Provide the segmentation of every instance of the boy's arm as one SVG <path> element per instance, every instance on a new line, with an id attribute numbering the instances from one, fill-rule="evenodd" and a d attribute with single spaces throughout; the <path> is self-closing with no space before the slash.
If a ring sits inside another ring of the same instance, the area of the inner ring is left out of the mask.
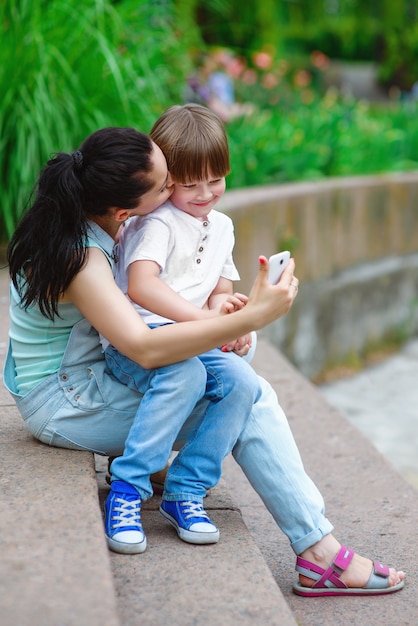
<path id="1" fill-rule="evenodd" d="M 188 302 L 162 281 L 159 277 L 160 267 L 156 262 L 140 260 L 130 264 L 128 271 L 128 295 L 135 302 L 141 306 L 157 314 L 177 322 L 197 320 L 217 316 L 220 312 L 224 314 L 242 308 L 249 299 L 241 294 L 232 294 L 232 281 L 221 278 L 210 297 L 208 303 L 217 308 L 201 309 Z M 226 345 L 222 349 L 234 351 L 243 356 L 247 353 L 251 344 L 251 337 L 248 335 Z"/>
<path id="2" fill-rule="evenodd" d="M 208 299 L 208 305 L 210 309 L 217 308 L 221 308 L 222 304 L 226 307 L 228 307 L 228 303 L 234 305 L 229 312 L 242 308 L 248 302 L 248 297 L 239 293 L 233 293 L 233 285 L 232 281 L 221 277 L 219 280 L 217 285 Z M 233 351 L 242 356 L 245 356 L 248 352 L 252 344 L 251 334 L 247 334 L 233 342 L 223 345 L 223 351 Z M 223 310 L 224 313 L 228 312 L 227 310 Z"/>
<path id="3" fill-rule="evenodd" d="M 248 302 L 248 297 L 243 294 L 237 292 L 233 293 L 233 284 L 231 280 L 221 277 L 208 299 L 208 308 L 212 310 L 215 309 L 225 314 L 241 309 Z"/>
<path id="4" fill-rule="evenodd" d="M 134 302 L 146 309 L 152 311 L 156 314 L 177 322 L 197 320 L 217 316 L 220 311 L 211 311 L 207 309 L 201 309 L 187 301 L 159 278 L 160 268 L 156 262 L 146 260 L 134 261 L 129 267 L 128 272 L 128 295 Z"/>
<path id="5" fill-rule="evenodd" d="M 214 309 L 220 306 L 224 302 L 233 294 L 233 285 L 232 281 L 222 277 L 218 280 L 218 282 L 216 286 L 210 295 L 208 299 L 208 305 L 209 309 Z"/>

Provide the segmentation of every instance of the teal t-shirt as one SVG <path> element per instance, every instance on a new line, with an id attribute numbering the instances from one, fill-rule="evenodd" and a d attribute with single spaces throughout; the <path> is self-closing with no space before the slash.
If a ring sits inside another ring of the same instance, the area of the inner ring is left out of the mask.
<path id="1" fill-rule="evenodd" d="M 24 395 L 47 377 L 59 369 L 73 326 L 84 317 L 72 303 L 62 303 L 58 305 L 58 314 L 52 321 L 43 315 L 37 305 L 32 305 L 26 309 L 21 305 L 20 296 L 12 283 L 10 291 L 10 326 L 9 335 L 15 367 L 15 384 L 19 393 Z M 114 243 L 110 236 L 106 233 L 95 223 L 89 221 L 89 237 L 85 247 L 96 247 L 102 250 L 112 266 L 112 252 Z"/>
<path id="2" fill-rule="evenodd" d="M 59 369 L 72 328 L 83 316 L 77 308 L 70 303 L 59 304 L 58 309 L 60 317 L 56 316 L 53 321 L 43 316 L 36 304 L 25 309 L 21 306 L 19 294 L 12 283 L 10 291 L 10 327 L 9 334 L 15 366 L 15 384 L 18 392 L 24 395 L 44 379 Z"/>

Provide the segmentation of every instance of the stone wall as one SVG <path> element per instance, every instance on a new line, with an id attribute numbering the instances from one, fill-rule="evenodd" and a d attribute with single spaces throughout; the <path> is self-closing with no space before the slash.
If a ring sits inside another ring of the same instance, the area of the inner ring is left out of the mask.
<path id="1" fill-rule="evenodd" d="M 313 377 L 330 365 L 346 360 L 350 354 L 359 353 L 393 333 L 418 334 L 418 207 L 416 203 L 418 188 L 418 173 L 366 177 L 336 178 L 319 182 L 252 188 L 227 192 L 221 208 L 234 219 L 236 237 L 235 260 L 242 277 L 239 289 L 247 293 L 257 270 L 258 254 L 270 255 L 279 250 L 290 249 L 296 261 L 297 275 L 301 281 L 299 294 L 291 313 L 268 327 L 265 333 L 307 377 Z"/>

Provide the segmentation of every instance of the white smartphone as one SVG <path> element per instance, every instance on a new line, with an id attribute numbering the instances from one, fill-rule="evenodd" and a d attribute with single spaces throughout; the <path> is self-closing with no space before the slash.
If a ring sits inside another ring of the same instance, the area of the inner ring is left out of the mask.
<path id="1" fill-rule="evenodd" d="M 275 284 L 278 282 L 282 274 L 282 273 L 290 259 L 290 251 L 283 251 L 273 255 L 269 259 L 269 268 L 268 279 L 270 283 Z"/>

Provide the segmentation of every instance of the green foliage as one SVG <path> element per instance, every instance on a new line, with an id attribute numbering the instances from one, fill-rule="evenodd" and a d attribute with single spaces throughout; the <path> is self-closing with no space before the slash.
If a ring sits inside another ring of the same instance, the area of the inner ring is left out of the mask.
<path id="1" fill-rule="evenodd" d="M 321 87 L 321 74 L 330 61 L 323 53 L 315 52 L 302 65 L 301 58 L 292 63 L 287 60 L 274 58 L 266 49 L 252 54 L 251 64 L 240 58 L 233 62 L 229 61 L 218 68 L 233 77 L 239 115 L 233 110 L 227 126 L 230 142 L 232 170 L 228 180 L 229 188 L 304 180 L 312 180 L 333 176 L 349 176 L 418 169 L 418 134 L 417 101 L 412 99 L 374 104 L 343 97 L 336 89 L 328 89 L 325 94 Z"/>
<path id="2" fill-rule="evenodd" d="M 418 169 L 418 129 L 417 104 L 413 102 L 394 104 L 386 107 L 369 105 L 363 102 L 343 101 L 332 92 L 321 98 L 316 98 L 309 104 L 302 102 L 295 97 L 292 104 L 280 105 L 233 120 L 227 126 L 231 149 L 232 171 L 228 179 L 229 188 L 294 181 L 320 179 L 324 177 L 362 175 Z"/>
<path id="3" fill-rule="evenodd" d="M 317 23 L 297 23 L 289 24 L 284 30 L 283 38 L 284 42 L 284 48 L 287 54 L 304 54 L 308 55 L 314 50 L 320 50 L 327 55 L 335 59 L 354 60 L 375 60 L 379 46 L 381 34 L 381 24 L 375 18 L 368 16 L 363 19 L 359 29 L 359 20 L 355 15 L 345 16 L 322 17 L 319 27 Z"/>
<path id="4" fill-rule="evenodd" d="M 0 81 L 2 97 L 0 113 L 0 183 L 1 228 L 0 239 L 10 236 L 24 208 L 26 200 L 42 166 L 54 151 L 71 151 L 91 132 L 102 126 L 133 126 L 147 132 L 158 115 L 174 101 L 181 101 L 183 88 L 191 63 L 184 53 L 181 30 L 176 28 L 172 2 L 149 2 L 145 0 L 126 0 L 113 4 L 108 0 L 90 0 L 82 5 L 76 0 L 11 0 L 0 3 Z M 187 38 L 191 40 L 193 33 L 189 26 Z"/>
<path id="5" fill-rule="evenodd" d="M 244 3 L 240 0 L 195 0 L 196 17 L 205 40 L 209 45 L 221 45 L 233 48 L 248 59 L 254 51 L 266 45 L 274 46 L 276 51 L 286 55 L 304 53 L 308 54 L 313 50 L 318 49 L 335 58 L 350 59 L 371 59 L 375 56 L 377 35 L 381 33 L 384 14 L 382 7 L 377 11 L 363 0 L 353 0 L 331 3 L 324 0 L 266 0 L 262 2 L 255 0 L 248 0 Z M 394 23 L 391 18 L 387 24 Z"/>
<path id="6" fill-rule="evenodd" d="M 394 29 L 388 32 L 385 41 L 385 46 L 384 57 L 379 69 L 379 77 L 381 82 L 386 85 L 396 85 L 405 91 L 409 91 L 416 81 L 418 81 L 418 24 L 414 21 L 401 31 Z"/>
<path id="7" fill-rule="evenodd" d="M 284 10 L 283 3 L 276 0 L 248 0 L 244 2 L 240 0 L 195 0 L 195 16 L 205 42 L 210 45 L 216 45 L 232 47 L 239 53 L 249 57 L 252 51 L 259 49 L 266 43 L 275 45 L 276 50 L 280 50 L 280 43 L 283 31 L 284 22 L 281 16 Z"/>

